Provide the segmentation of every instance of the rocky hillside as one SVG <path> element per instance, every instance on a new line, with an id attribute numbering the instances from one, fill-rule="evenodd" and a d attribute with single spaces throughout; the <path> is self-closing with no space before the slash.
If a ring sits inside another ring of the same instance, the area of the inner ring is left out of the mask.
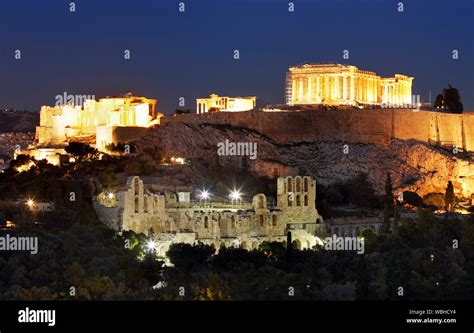
<path id="1" fill-rule="evenodd" d="M 282 175 L 308 174 L 316 178 L 319 183 L 328 184 L 351 178 L 361 172 L 366 172 L 379 194 L 383 192 L 387 172 L 391 173 L 395 188 L 402 190 L 408 189 L 416 191 L 421 195 L 433 192 L 444 192 L 448 180 L 453 181 L 456 191 L 465 196 L 470 196 L 474 191 L 474 164 L 471 156 L 454 155 L 450 152 L 415 141 L 392 140 L 389 145 L 384 147 L 367 144 L 347 144 L 341 141 L 302 142 L 287 144 L 278 143 L 255 131 L 240 127 L 207 123 L 195 125 L 180 123 L 170 123 L 152 130 L 147 136 L 136 142 L 138 151 L 167 157 L 178 156 L 190 159 L 197 178 L 205 175 L 207 168 L 214 163 L 227 164 L 242 164 L 241 158 L 232 156 L 222 157 L 217 156 L 217 144 L 226 140 L 230 142 L 257 142 L 257 158 L 253 160 L 246 158 L 245 165 L 254 173 L 271 177 Z"/>

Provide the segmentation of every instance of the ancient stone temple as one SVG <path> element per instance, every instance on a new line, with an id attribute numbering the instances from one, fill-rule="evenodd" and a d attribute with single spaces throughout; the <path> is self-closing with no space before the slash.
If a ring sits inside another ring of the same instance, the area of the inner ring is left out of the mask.
<path id="1" fill-rule="evenodd" d="M 171 244 L 183 242 L 192 244 L 198 242 L 213 245 L 218 249 L 222 246 L 255 249 L 264 241 L 276 241 L 287 243 L 287 232 L 291 232 L 293 246 L 300 249 L 307 249 L 322 243 L 321 238 L 326 236 L 327 228 L 315 206 L 316 194 L 316 181 L 310 177 L 280 177 L 278 180 L 277 205 L 270 204 L 265 194 L 258 194 L 253 197 L 252 202 L 242 203 L 192 201 L 189 192 L 173 192 L 155 193 L 145 187 L 141 179 L 136 176 L 129 178 L 125 189 L 117 193 L 111 202 L 108 195 L 99 195 L 96 200 L 95 207 L 101 221 L 117 231 L 128 230 L 149 235 L 156 243 L 156 248 L 161 255 L 165 254 Z"/>
<path id="2" fill-rule="evenodd" d="M 404 107 L 412 104 L 412 82 L 413 78 L 405 75 L 397 74 L 389 78 L 382 78 L 374 72 L 359 69 L 353 65 L 330 64 L 306 64 L 296 67 L 290 67 L 286 76 L 286 94 L 285 99 L 287 105 L 315 104 L 332 105 L 377 105 L 389 107 Z"/>
<path id="3" fill-rule="evenodd" d="M 36 129 L 36 141 L 39 146 L 58 145 L 63 144 L 67 141 L 89 136 L 96 140 L 98 149 L 103 150 L 106 144 L 115 143 L 114 131 L 128 129 L 128 135 L 121 135 L 125 138 L 136 138 L 143 130 L 159 122 L 156 116 L 156 100 L 128 95 L 123 97 L 108 97 L 97 100 L 93 99 L 83 99 L 80 104 L 63 104 L 52 107 L 48 106 L 43 106 L 40 111 L 40 124 Z"/>
<path id="4" fill-rule="evenodd" d="M 231 112 L 248 111 L 256 107 L 256 96 L 240 97 L 235 97 L 219 96 L 216 94 L 211 94 L 209 98 L 199 98 L 196 100 L 197 110 L 196 108 L 197 114 L 210 112 L 214 111 Z"/>

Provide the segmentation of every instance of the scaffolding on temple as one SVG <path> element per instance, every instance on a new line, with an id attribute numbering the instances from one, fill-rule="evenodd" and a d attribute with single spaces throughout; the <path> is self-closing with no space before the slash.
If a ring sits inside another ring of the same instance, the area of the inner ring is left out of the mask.
<path id="1" fill-rule="evenodd" d="M 288 105 L 294 105 L 293 94 L 292 78 L 290 70 L 286 72 L 285 89 L 285 104 Z"/>

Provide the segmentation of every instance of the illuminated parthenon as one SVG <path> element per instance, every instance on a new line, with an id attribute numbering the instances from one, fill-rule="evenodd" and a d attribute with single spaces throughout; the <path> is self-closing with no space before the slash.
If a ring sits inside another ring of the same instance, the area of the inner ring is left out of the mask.
<path id="1" fill-rule="evenodd" d="M 405 75 L 397 74 L 390 78 L 382 78 L 374 72 L 361 70 L 356 67 L 351 65 L 331 64 L 303 64 L 305 65 L 294 67 L 290 67 L 287 73 L 286 82 L 286 105 L 311 104 L 340 105 L 384 105 L 388 107 L 408 105 L 412 104 L 412 82 L 413 78 Z"/>

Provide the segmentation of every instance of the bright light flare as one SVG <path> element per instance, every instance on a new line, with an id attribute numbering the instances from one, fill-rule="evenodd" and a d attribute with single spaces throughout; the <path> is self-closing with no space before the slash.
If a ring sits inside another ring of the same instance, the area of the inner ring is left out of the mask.
<path id="1" fill-rule="evenodd" d="M 232 201 L 237 201 L 241 199 L 241 195 L 240 191 L 234 189 L 233 192 L 232 190 L 229 196 L 230 197 Z"/>
<path id="2" fill-rule="evenodd" d="M 200 194 L 201 201 L 202 200 L 208 200 L 210 196 L 210 193 L 206 190 L 202 190 Z"/>
<path id="3" fill-rule="evenodd" d="M 147 241 L 147 242 L 145 246 L 145 249 L 150 252 L 152 252 L 156 250 L 156 245 L 155 241 L 151 240 Z"/>

